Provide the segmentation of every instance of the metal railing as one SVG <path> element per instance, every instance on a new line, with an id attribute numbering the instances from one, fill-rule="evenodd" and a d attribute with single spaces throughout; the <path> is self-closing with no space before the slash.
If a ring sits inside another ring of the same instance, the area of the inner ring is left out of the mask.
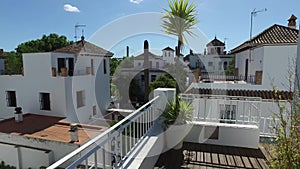
<path id="1" fill-rule="evenodd" d="M 258 97 L 246 97 L 234 96 L 212 95 L 188 94 L 181 94 L 182 99 L 192 100 L 194 101 L 194 106 L 196 110 L 193 115 L 193 121 L 202 121 L 222 123 L 241 124 L 245 124 L 258 125 L 260 132 L 260 136 L 272 137 L 275 136 L 276 132 L 274 129 L 275 125 L 277 124 L 279 120 L 278 118 L 268 117 L 262 114 L 263 105 L 264 106 L 270 106 L 271 100 L 264 100 Z M 229 108 L 227 116 L 220 110 L 220 105 L 224 105 L 224 104 L 236 106 L 234 109 L 231 107 Z M 272 108 L 268 107 L 263 108 L 265 110 L 272 109 L 267 112 L 263 113 L 269 114 L 273 114 L 277 111 L 272 111 L 274 105 L 278 105 L 274 102 Z M 211 104 L 206 104 L 209 102 L 206 100 L 216 100 Z M 203 99 L 203 104 L 200 103 L 199 99 Z M 198 102 L 194 100 L 198 100 Z"/>
<path id="2" fill-rule="evenodd" d="M 50 166 L 46 169 L 54 169 L 58 167 L 69 169 L 78 167 L 83 168 L 117 168 L 121 167 L 132 152 L 149 131 L 152 127 L 155 121 L 159 115 L 156 106 L 159 96 L 158 96 L 153 99 L 120 121 L 116 124 L 72 152 Z"/>
<path id="3" fill-rule="evenodd" d="M 193 104 L 195 109 L 193 117 L 194 117 L 193 121 L 201 121 L 212 122 L 223 123 L 240 124 L 244 124 L 255 125 L 259 126 L 259 122 L 261 114 L 260 103 L 261 105 L 261 98 L 239 97 L 232 96 L 212 95 L 206 95 L 188 94 L 184 94 L 180 96 L 185 99 L 193 100 Z"/>
<path id="4" fill-rule="evenodd" d="M 208 79 L 212 81 L 244 81 L 248 83 L 254 84 L 256 83 L 256 79 L 254 75 L 247 76 L 247 78 L 244 76 L 231 76 L 223 75 L 207 74 L 201 74 L 201 78 L 202 80 L 204 79 Z"/>

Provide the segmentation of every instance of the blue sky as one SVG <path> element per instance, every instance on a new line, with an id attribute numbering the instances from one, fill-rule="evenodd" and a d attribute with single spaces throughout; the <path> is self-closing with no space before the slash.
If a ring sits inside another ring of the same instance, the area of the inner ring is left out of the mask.
<path id="1" fill-rule="evenodd" d="M 167 8 L 167 0 L 65 0 L 28 0 L 24 1 L 16 0 L 2 0 L 0 14 L 0 47 L 7 51 L 13 50 L 18 44 L 26 41 L 39 38 L 44 34 L 55 33 L 67 36 L 68 39 L 74 40 L 74 25 L 77 23 L 86 25 L 85 32 L 86 39 L 90 39 L 92 35 L 100 29 L 121 17 L 138 13 L 153 12 L 161 13 L 163 8 Z M 300 18 L 300 1 L 296 0 L 220 0 L 196 0 L 199 22 L 197 27 L 209 40 L 213 39 L 215 35 L 222 41 L 227 38 L 226 43 L 228 51 L 229 50 L 240 44 L 249 38 L 250 20 L 250 13 L 254 8 L 259 9 L 268 8 L 267 12 L 260 13 L 254 18 L 253 31 L 253 36 L 274 24 L 287 25 L 287 20 L 292 13 Z M 142 48 L 143 39 L 151 39 L 150 46 L 156 49 L 161 49 L 167 46 L 174 46 L 177 42 L 166 37 L 163 41 L 149 35 L 141 36 L 128 37 L 128 43 L 130 46 L 132 54 L 139 52 Z M 118 58 L 125 53 L 125 46 L 127 42 L 123 40 L 111 49 Z M 196 52 L 203 52 L 202 49 L 196 49 Z M 118 31 L 122 31 L 121 27 Z M 114 36 L 113 32 L 110 36 Z M 105 38 L 100 41 L 105 41 Z M 184 53 L 187 53 L 187 48 Z"/>

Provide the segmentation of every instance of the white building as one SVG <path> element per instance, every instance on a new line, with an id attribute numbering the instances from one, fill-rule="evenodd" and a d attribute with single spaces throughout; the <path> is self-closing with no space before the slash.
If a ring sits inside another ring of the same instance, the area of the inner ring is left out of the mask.
<path id="1" fill-rule="evenodd" d="M 92 122 L 91 117 L 104 115 L 110 103 L 109 66 L 109 59 L 114 54 L 85 41 L 84 38 L 76 43 L 50 53 L 35 53 L 23 54 L 23 75 L 18 75 L 8 76 L 4 75 L 0 76 L 0 119 L 6 119 L 14 116 L 14 107 L 22 107 L 24 113 L 29 113 L 53 116 L 64 117 L 66 121 L 74 122 L 87 123 Z"/>
<path id="2" fill-rule="evenodd" d="M 249 40 L 243 43 L 237 47 L 231 50 L 231 54 L 236 54 L 235 71 L 235 75 L 240 77 L 244 77 L 245 81 L 257 84 L 259 88 L 262 88 L 271 90 L 273 86 L 272 85 L 272 81 L 274 80 L 274 85 L 281 90 L 287 90 L 283 84 L 287 84 L 289 71 L 293 71 L 294 67 L 293 62 L 295 61 L 297 50 L 298 34 L 299 30 L 296 29 L 296 18 L 293 14 L 289 21 L 288 27 L 276 24 L 268 28 L 256 36 Z"/>
<path id="3" fill-rule="evenodd" d="M 164 61 L 168 64 L 175 64 L 175 59 L 174 61 L 175 54 L 175 50 L 171 48 L 169 46 L 167 47 L 162 50 L 163 54 L 162 57 Z"/>
<path id="4" fill-rule="evenodd" d="M 194 71 L 198 68 L 202 69 L 201 70 L 201 74 L 200 75 L 202 79 L 206 79 L 211 78 L 209 79 L 214 79 L 216 75 L 224 76 L 229 64 L 232 60 L 234 56 L 235 55 L 230 55 L 226 54 L 225 47 L 225 43 L 222 42 L 215 37 L 213 40 L 206 45 L 206 49 L 204 50 L 204 54 L 194 54 L 192 50 L 191 49 L 190 54 L 185 57 L 185 62 L 187 62 L 191 70 Z"/>
<path id="5" fill-rule="evenodd" d="M 32 114 L 25 114 L 22 122 L 16 122 L 14 118 L 4 120 L 0 122 L 0 161 L 3 161 L 7 165 L 15 167 L 18 169 L 30 168 L 37 169 L 41 167 L 46 167 L 50 165 L 81 146 L 93 137 L 103 131 L 105 127 L 86 125 L 81 124 L 76 126 L 77 131 L 71 131 L 71 123 L 61 122 L 62 118 L 58 117 Z M 76 132 L 77 137 L 72 137 L 72 133 Z"/>

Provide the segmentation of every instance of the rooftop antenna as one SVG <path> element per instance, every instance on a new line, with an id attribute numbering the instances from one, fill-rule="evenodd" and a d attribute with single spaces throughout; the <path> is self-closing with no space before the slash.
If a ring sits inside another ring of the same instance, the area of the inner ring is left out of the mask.
<path id="1" fill-rule="evenodd" d="M 76 24 L 75 27 L 75 34 L 74 39 L 75 37 L 75 42 L 77 42 L 77 37 L 78 39 L 77 33 L 77 29 L 81 27 L 81 28 L 86 27 L 86 25 L 78 24 Z M 83 37 L 84 30 L 83 28 L 82 31 L 82 35 Z"/>

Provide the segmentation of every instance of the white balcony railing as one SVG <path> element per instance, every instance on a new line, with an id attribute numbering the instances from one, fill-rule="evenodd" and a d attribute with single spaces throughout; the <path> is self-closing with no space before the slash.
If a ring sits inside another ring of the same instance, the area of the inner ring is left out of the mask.
<path id="1" fill-rule="evenodd" d="M 132 113 L 116 124 L 97 136 L 66 156 L 50 166 L 46 169 L 65 168 L 67 169 L 76 168 L 122 168 L 123 165 L 135 148 L 142 140 L 152 127 L 155 121 L 159 115 L 156 107 L 158 102 L 159 96 L 158 96 L 153 99 Z"/>

